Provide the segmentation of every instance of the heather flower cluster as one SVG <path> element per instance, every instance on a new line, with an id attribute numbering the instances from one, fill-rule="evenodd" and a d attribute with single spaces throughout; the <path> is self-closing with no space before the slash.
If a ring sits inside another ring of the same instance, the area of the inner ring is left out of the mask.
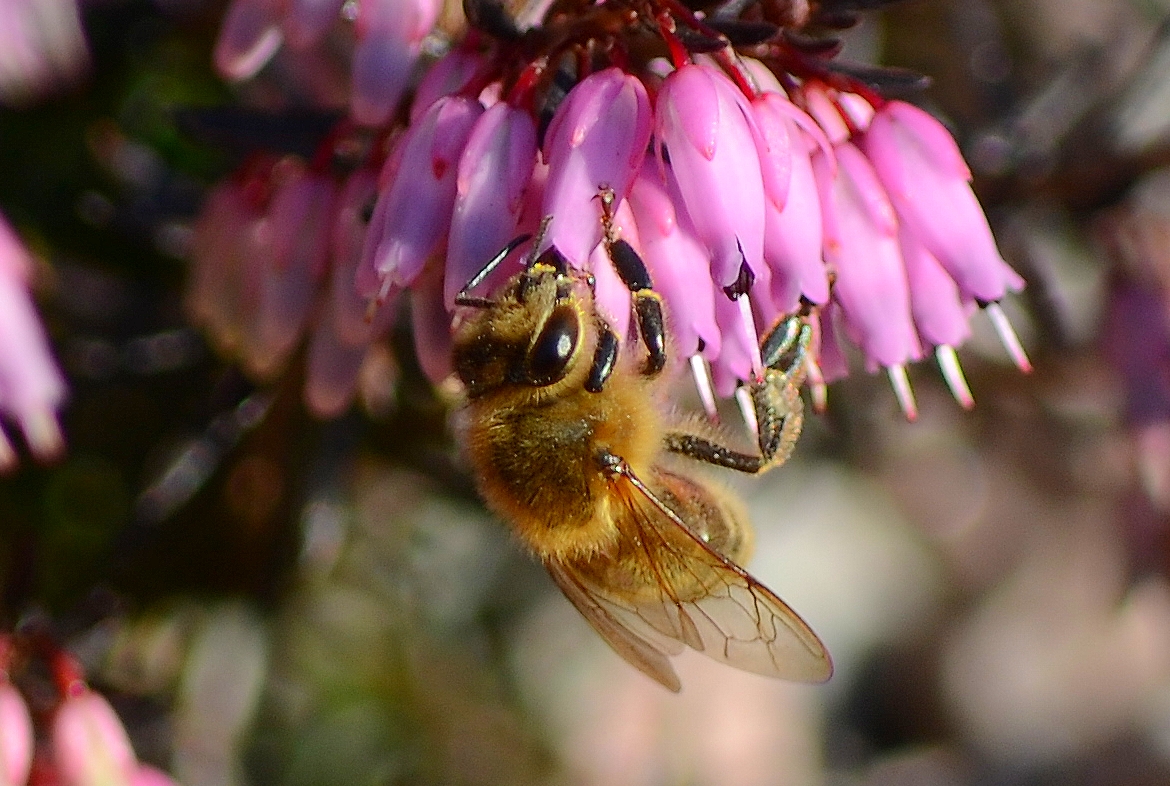
<path id="1" fill-rule="evenodd" d="M 762 371 L 757 337 L 784 316 L 801 310 L 812 315 L 818 334 L 809 369 L 816 401 L 823 401 L 824 383 L 846 375 L 852 345 L 870 371 L 886 369 L 907 418 L 917 413 L 905 368 L 932 353 L 959 403 L 974 403 L 954 350 L 969 338 L 972 315 L 986 312 L 1020 369 L 1029 364 L 998 303 L 1024 283 L 1000 256 L 958 146 L 943 124 L 909 102 L 885 99 L 873 86 L 835 68 L 825 46 L 799 42 L 784 32 L 841 22 L 849 10 L 833 3 L 752 5 L 738 21 L 707 15 L 671 0 L 646 3 L 560 0 L 516 20 L 487 0 L 464 4 L 473 25 L 440 58 L 419 69 L 423 40 L 439 16 L 439 6 L 419 0 L 363 0 L 359 3 L 234 0 L 215 51 L 221 72 L 236 78 L 255 73 L 280 44 L 311 48 L 339 24 L 339 9 L 354 18 L 351 118 L 311 162 L 258 157 L 212 193 L 199 226 L 191 310 L 221 345 L 261 377 L 275 373 L 309 332 L 307 401 L 321 415 L 335 414 L 349 404 L 368 347 L 392 324 L 396 303 L 409 296 L 420 364 L 435 382 L 450 375 L 448 352 L 455 297 L 491 257 L 520 235 L 536 235 L 594 278 L 598 308 L 619 336 L 630 336 L 631 296 L 604 252 L 600 191 L 613 191 L 615 229 L 642 256 L 664 301 L 675 355 L 688 362 L 709 407 Z M 482 285 L 485 293 L 514 273 L 533 250 L 523 246 Z M 336 153 L 364 143 L 361 161 L 339 169 Z"/>
<path id="2" fill-rule="evenodd" d="M 138 761 L 126 730 L 109 701 L 86 684 L 76 660 L 39 636 L 14 635 L 0 635 L 0 782 L 6 786 L 57 784 L 61 786 L 175 786 L 175 781 L 163 771 Z M 52 689 L 37 683 L 37 661 L 44 661 L 52 678 Z M 20 684 L 36 685 L 26 692 Z M 37 745 L 38 736 L 47 744 Z"/>

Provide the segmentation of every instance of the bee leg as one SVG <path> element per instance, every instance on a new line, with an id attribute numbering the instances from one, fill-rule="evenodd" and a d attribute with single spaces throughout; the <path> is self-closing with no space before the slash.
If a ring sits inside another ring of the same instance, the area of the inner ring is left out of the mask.
<path id="1" fill-rule="evenodd" d="M 782 464 L 790 457 L 800 433 L 803 422 L 803 404 L 799 390 L 805 378 L 808 347 L 812 337 L 812 328 L 804 314 L 798 313 L 783 319 L 762 341 L 761 353 L 766 366 L 763 382 L 751 384 L 750 389 L 756 417 L 760 452 L 765 461 L 764 469 Z"/>
<path id="2" fill-rule="evenodd" d="M 511 241 L 485 264 L 457 294 L 455 300 L 455 305 L 479 308 L 487 308 L 495 305 L 495 301 L 490 299 L 471 296 L 470 292 L 481 283 L 520 245 L 530 239 L 530 235 L 525 234 L 519 236 Z"/>
<path id="3" fill-rule="evenodd" d="M 804 379 L 807 349 L 812 335 L 806 314 L 798 313 L 783 320 L 762 341 L 761 353 L 766 365 L 763 381 L 749 386 L 757 421 L 759 455 L 752 455 L 731 449 L 701 435 L 673 431 L 665 437 L 665 449 L 699 461 L 747 473 L 758 474 L 781 464 L 791 455 L 800 433 L 803 420 L 803 403 L 798 390 Z"/>
<path id="4" fill-rule="evenodd" d="M 660 295 L 653 290 L 652 283 L 644 262 L 628 242 L 618 237 L 613 221 L 615 194 L 611 188 L 603 186 L 598 195 L 602 207 L 603 243 L 618 275 L 633 295 L 635 313 L 639 334 L 647 346 L 648 356 L 642 373 L 647 376 L 656 376 L 666 364 L 665 329 Z"/>
<path id="5" fill-rule="evenodd" d="M 643 261 L 630 244 L 623 239 L 607 242 L 607 249 L 616 271 L 633 295 L 635 312 L 639 333 L 646 345 L 648 356 L 642 370 L 643 375 L 653 376 L 661 372 L 666 362 L 665 330 L 661 299 L 660 295 L 653 290 L 650 278 Z"/>
<path id="6" fill-rule="evenodd" d="M 598 319 L 598 341 L 589 375 L 584 386 L 589 393 L 597 393 L 601 391 L 616 366 L 619 348 L 619 339 L 604 321 Z"/>

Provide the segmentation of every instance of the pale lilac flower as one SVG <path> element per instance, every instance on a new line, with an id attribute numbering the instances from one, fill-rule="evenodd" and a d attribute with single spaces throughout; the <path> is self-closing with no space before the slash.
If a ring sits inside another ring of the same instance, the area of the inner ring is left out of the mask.
<path id="1" fill-rule="evenodd" d="M 37 459 L 47 461 L 57 457 L 64 447 L 56 412 L 66 397 L 65 381 L 54 360 L 28 289 L 31 262 L 23 245 L 5 221 L 0 217 L 0 414 L 19 427 L 30 450 Z M 16 452 L 0 429 L 0 472 L 10 471 L 17 464 Z"/>
<path id="2" fill-rule="evenodd" d="M 283 20 L 282 28 L 290 46 L 294 48 L 302 49 L 317 45 L 339 18 L 343 0 L 285 0 L 286 4 Z"/>
<path id="3" fill-rule="evenodd" d="M 0 673 L 0 786 L 23 786 L 28 780 L 34 748 L 34 730 L 28 707 L 20 693 L 4 675 Z"/>
<path id="4" fill-rule="evenodd" d="M 1024 282 L 1003 260 L 997 249 L 985 216 L 970 187 L 970 173 L 953 138 L 939 122 L 923 110 L 901 101 L 891 101 L 878 111 L 861 142 L 900 218 L 953 277 L 963 297 L 986 303 L 999 300 L 1009 291 L 1020 291 Z"/>
<path id="5" fill-rule="evenodd" d="M 359 5 L 352 70 L 353 92 L 350 112 L 357 122 L 370 125 L 381 125 L 389 119 L 408 84 L 409 78 L 420 53 L 422 41 L 434 25 L 442 6 L 441 0 L 363 0 Z"/>
<path id="6" fill-rule="evenodd" d="M 471 99 L 447 96 L 438 100 L 410 130 L 402 143 L 402 159 L 392 185 L 379 196 L 358 275 L 359 292 L 371 297 L 393 286 L 406 287 L 412 283 L 449 230 L 456 193 L 457 166 L 475 123 L 484 111 L 482 105 Z"/>
<path id="7" fill-rule="evenodd" d="M 59 87 L 73 83 L 84 74 L 89 65 L 88 49 L 82 28 L 78 0 L 0 0 L 0 104 L 24 104 Z"/>
<path id="8" fill-rule="evenodd" d="M 458 165 L 455 200 L 448 238 L 444 300 L 448 309 L 454 306 L 455 296 L 489 259 L 515 237 L 526 190 L 537 158 L 537 132 L 535 120 L 530 113 L 502 102 L 488 109 L 476 122 Z"/>
<path id="9" fill-rule="evenodd" d="M 252 370 L 261 378 L 268 377 L 282 366 L 300 339 L 314 303 L 329 259 L 334 214 L 335 186 L 331 178 L 288 160 L 279 176 L 281 180 L 270 203 L 267 219 L 271 236 L 271 254 L 262 275 L 256 318 L 256 330 L 250 353 Z"/>
<path id="10" fill-rule="evenodd" d="M 553 216 L 547 239 L 577 267 L 583 267 L 590 254 L 601 241 L 601 205 L 597 197 L 602 186 L 612 189 L 617 203 L 625 198 L 642 163 L 650 137 L 652 117 L 646 89 L 638 79 L 614 67 L 588 76 L 574 87 L 557 110 L 546 132 L 543 155 L 550 171 L 543 192 L 542 213 Z"/>
<path id="11" fill-rule="evenodd" d="M 220 74 L 231 80 L 242 80 L 252 77 L 266 65 L 282 44 L 281 14 L 283 9 L 283 0 L 232 0 L 224 16 L 213 54 L 215 66 Z"/>
<path id="12" fill-rule="evenodd" d="M 755 142 L 754 123 L 742 92 L 721 72 L 707 65 L 684 65 L 666 77 L 657 98 L 655 124 L 658 145 L 665 148 L 671 172 L 699 238 L 708 246 L 712 256 L 712 272 L 718 286 L 730 286 L 736 279 L 744 262 L 755 272 L 763 266 L 764 209 L 765 199 L 763 179 Z"/>

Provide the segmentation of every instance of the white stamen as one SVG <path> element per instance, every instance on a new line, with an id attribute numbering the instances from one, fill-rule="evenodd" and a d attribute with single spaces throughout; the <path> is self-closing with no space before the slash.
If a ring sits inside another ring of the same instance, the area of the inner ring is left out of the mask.
<path id="1" fill-rule="evenodd" d="M 913 392 L 907 375 L 906 368 L 902 363 L 887 368 L 889 380 L 906 419 L 912 422 L 916 420 L 918 415 L 917 407 Z"/>
<path id="2" fill-rule="evenodd" d="M 998 302 L 993 302 L 984 307 L 996 331 L 1016 366 L 1026 374 L 1032 370 L 1032 366 L 1009 320 Z"/>
<path id="3" fill-rule="evenodd" d="M 15 469 L 17 462 L 17 456 L 11 444 L 5 436 L 2 430 L 0 430 L 0 473 L 5 473 Z"/>
<path id="4" fill-rule="evenodd" d="M 805 359 L 807 382 L 809 389 L 813 411 L 819 414 L 824 414 L 827 408 L 827 388 L 823 374 L 818 365 L 810 354 Z"/>
<path id="5" fill-rule="evenodd" d="M 971 409 L 975 403 L 968 384 L 962 370 L 954 348 L 947 345 L 941 345 L 936 348 L 936 359 L 947 384 L 957 402 L 965 409 Z"/>
<path id="6" fill-rule="evenodd" d="M 377 304 L 379 307 L 387 301 L 392 284 L 391 277 L 387 275 L 382 278 L 380 288 L 377 297 Z"/>
<path id="7" fill-rule="evenodd" d="M 754 409 L 754 405 L 747 387 L 741 386 L 735 390 L 735 397 L 745 424 L 753 441 L 757 440 L 759 435 L 759 426 Z"/>
<path id="8" fill-rule="evenodd" d="M 715 422 L 719 421 L 715 398 L 713 392 L 709 370 L 704 359 L 700 354 L 696 353 L 690 357 L 689 361 L 698 394 L 708 418 Z"/>
<path id="9" fill-rule="evenodd" d="M 60 456 L 64 448 L 64 440 L 54 413 L 49 409 L 32 412 L 21 420 L 21 426 L 30 450 L 39 461 L 45 462 L 50 461 Z"/>
<path id="10" fill-rule="evenodd" d="M 749 342 L 751 367 L 754 378 L 757 383 L 763 382 L 763 366 L 759 348 L 759 340 L 748 296 L 746 294 L 740 296 L 736 301 L 739 307 L 742 322 Z"/>

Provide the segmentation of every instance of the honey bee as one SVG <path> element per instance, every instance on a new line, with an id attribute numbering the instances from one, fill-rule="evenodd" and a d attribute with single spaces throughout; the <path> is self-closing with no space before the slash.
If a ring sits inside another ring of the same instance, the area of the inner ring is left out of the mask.
<path id="1" fill-rule="evenodd" d="M 833 666 L 824 645 L 804 621 L 776 595 L 740 567 L 752 548 L 749 521 L 738 499 L 696 475 L 696 461 L 756 474 L 785 461 L 800 431 L 802 405 L 799 393 L 811 331 L 806 314 L 782 320 L 761 344 L 766 373 L 750 385 L 759 431 L 759 455 L 726 448 L 712 426 L 668 414 L 663 404 L 667 344 L 661 302 L 636 251 L 609 228 L 610 203 L 606 203 L 606 247 L 620 277 L 631 291 L 644 360 L 621 356 L 622 344 L 595 307 L 591 276 L 572 269 L 554 246 L 536 255 L 490 299 L 470 294 L 526 237 L 512 242 L 463 288 L 455 302 L 466 309 L 453 341 L 453 365 L 466 390 L 463 423 L 468 454 L 483 498 L 540 560 L 568 599 L 618 655 L 673 692 L 682 687 L 669 659 L 687 647 L 746 671 L 798 681 L 819 682 L 829 678 Z"/>

